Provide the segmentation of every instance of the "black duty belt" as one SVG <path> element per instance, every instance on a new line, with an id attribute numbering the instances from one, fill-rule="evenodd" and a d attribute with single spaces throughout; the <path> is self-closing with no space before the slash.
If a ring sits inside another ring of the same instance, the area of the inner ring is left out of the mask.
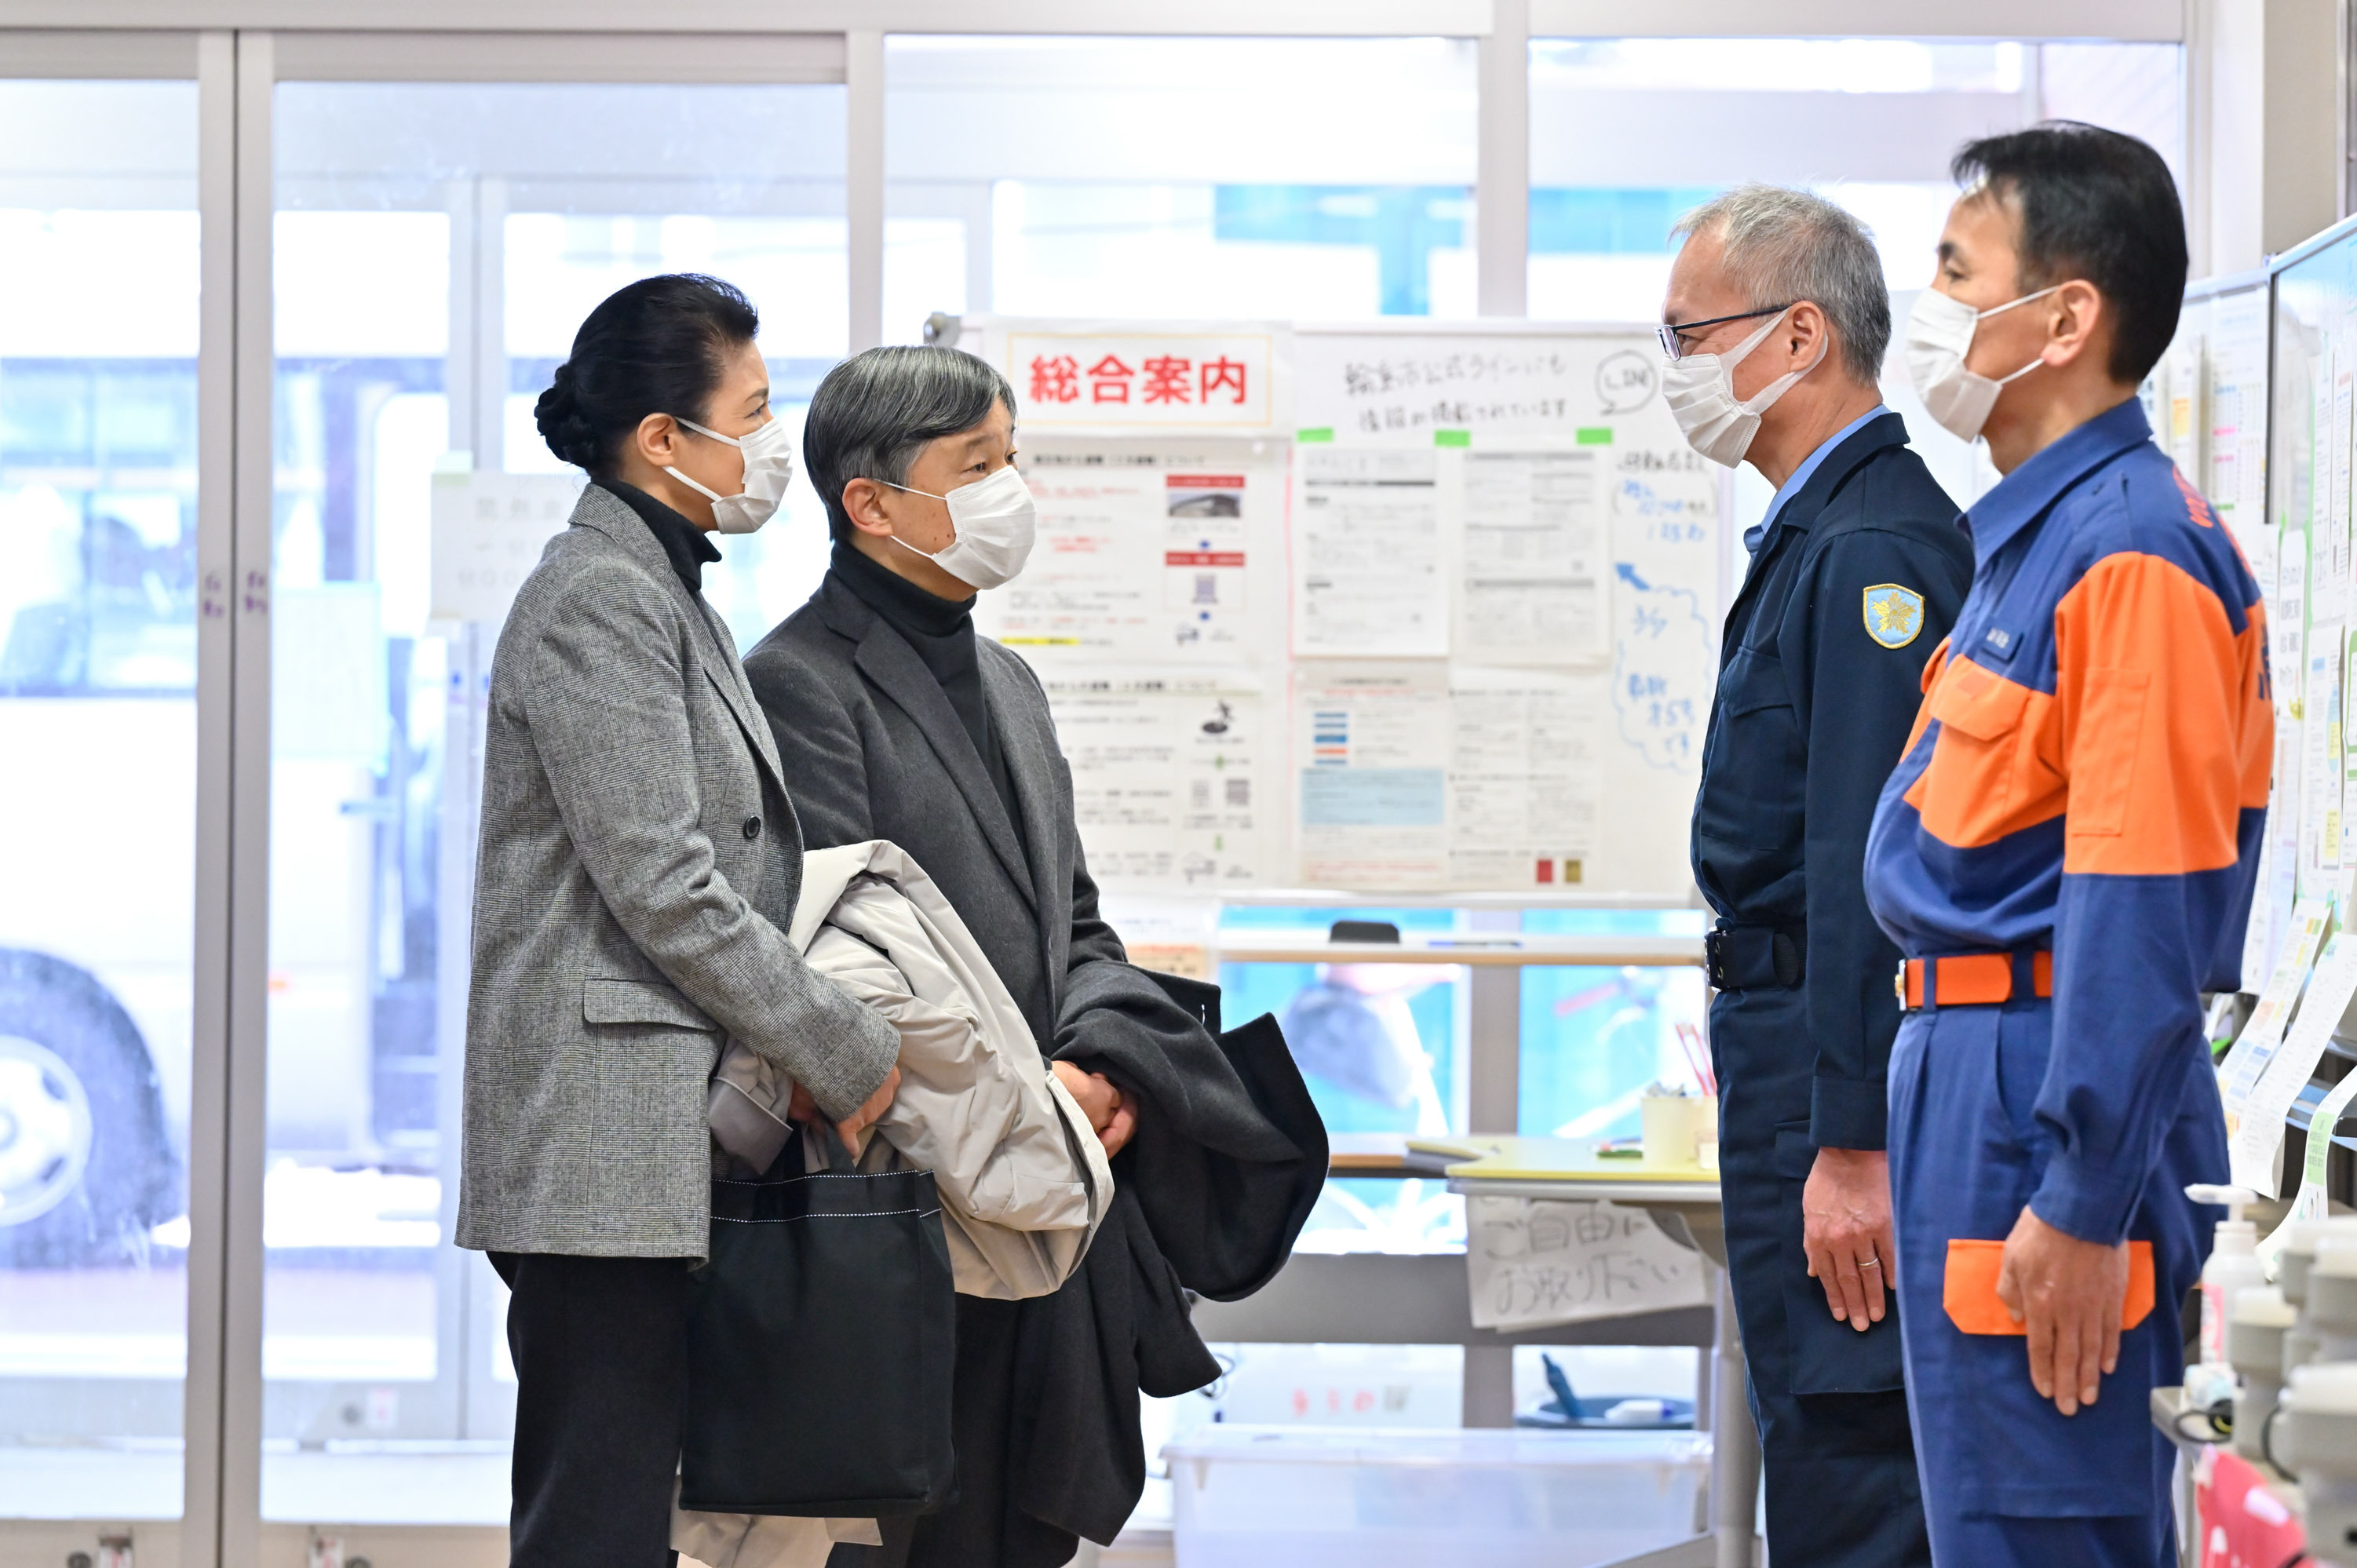
<path id="1" fill-rule="evenodd" d="M 1706 935 L 1706 970 L 1711 987 L 1723 991 L 1794 987 L 1801 983 L 1805 975 L 1806 928 L 1722 922 Z"/>

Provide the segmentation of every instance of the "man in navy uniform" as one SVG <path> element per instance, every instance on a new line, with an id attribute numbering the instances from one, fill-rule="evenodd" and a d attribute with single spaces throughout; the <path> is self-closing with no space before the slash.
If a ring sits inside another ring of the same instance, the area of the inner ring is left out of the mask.
<path id="1" fill-rule="evenodd" d="M 1899 955 L 1867 912 L 1861 884 L 1864 848 L 1879 788 L 1905 747 L 1927 658 L 1946 634 L 1971 579 L 1972 557 L 1952 502 L 1911 449 L 1902 417 L 1882 406 L 1877 379 L 1891 330 L 1888 289 L 1871 236 L 1842 209 L 1803 192 L 1749 185 L 1688 214 L 1663 307 L 1664 393 L 1691 445 L 1721 465 L 1749 462 L 1777 489 L 1763 522 L 1745 534 L 1751 563 L 1727 618 L 1690 844 L 1695 877 L 1719 919 L 1708 939 L 1712 1048 L 1721 1092 L 1721 1155 L 1729 1269 L 1765 1466 L 1768 1541 L 1777 1562 L 1878 1568 L 1931 1563 L 1887 1262 L 1894 1255 L 1886 1155 L 1886 1065 L 1900 1017 L 1890 981 Z"/>

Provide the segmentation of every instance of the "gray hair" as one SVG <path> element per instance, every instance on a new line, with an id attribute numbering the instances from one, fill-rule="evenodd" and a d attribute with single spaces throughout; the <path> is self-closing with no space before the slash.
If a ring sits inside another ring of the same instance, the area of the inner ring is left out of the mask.
<path id="1" fill-rule="evenodd" d="M 903 345 L 872 348 L 836 365 L 821 381 L 808 407 L 803 432 L 803 456 L 813 484 L 827 508 L 832 535 L 842 541 L 854 532 L 841 499 L 845 485 L 856 477 L 899 486 L 906 483 L 910 465 L 927 443 L 979 425 L 999 403 L 1015 412 L 1014 393 L 1000 372 L 983 359 L 955 348 Z"/>
<path id="2" fill-rule="evenodd" d="M 1846 209 L 1806 191 L 1757 183 L 1738 186 L 1681 217 L 1672 233 L 1692 237 L 1717 231 L 1723 240 L 1725 273 L 1756 309 L 1778 307 L 1805 300 L 1816 304 L 1829 319 L 1840 346 L 1844 367 L 1855 380 L 1870 387 L 1878 382 L 1891 333 L 1890 295 L 1870 231 Z"/>

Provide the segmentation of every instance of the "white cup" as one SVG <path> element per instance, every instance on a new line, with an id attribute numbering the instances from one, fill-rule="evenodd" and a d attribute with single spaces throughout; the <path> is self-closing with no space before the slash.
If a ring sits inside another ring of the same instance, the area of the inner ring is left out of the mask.
<path id="1" fill-rule="evenodd" d="M 1648 1168 L 1690 1167 L 1695 1165 L 1706 1101 L 1699 1097 L 1648 1094 L 1641 1099 L 1641 1164 Z"/>

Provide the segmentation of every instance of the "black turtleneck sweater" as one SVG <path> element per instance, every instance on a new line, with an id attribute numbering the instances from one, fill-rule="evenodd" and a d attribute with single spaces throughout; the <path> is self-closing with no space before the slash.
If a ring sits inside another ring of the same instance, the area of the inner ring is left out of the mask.
<path id="1" fill-rule="evenodd" d="M 597 482 L 631 508 L 646 524 L 671 562 L 678 577 L 692 593 L 700 594 L 702 566 L 723 558 L 705 531 L 667 505 L 634 487 L 617 479 L 600 478 Z"/>
<path id="2" fill-rule="evenodd" d="M 954 601 L 939 597 L 884 567 L 840 539 L 833 546 L 829 573 L 898 632 L 918 655 L 942 691 L 972 742 L 1020 840 L 1024 838 L 1022 819 L 1003 753 L 990 727 L 971 614 L 975 596 Z"/>

